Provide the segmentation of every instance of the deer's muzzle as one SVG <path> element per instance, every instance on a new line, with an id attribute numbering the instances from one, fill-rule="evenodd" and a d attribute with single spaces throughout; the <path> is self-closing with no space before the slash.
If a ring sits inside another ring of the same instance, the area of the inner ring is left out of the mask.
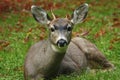
<path id="1" fill-rule="evenodd" d="M 59 39 L 61 40 L 58 40 L 57 45 L 59 47 L 65 47 L 67 45 L 67 41 L 63 39 Z"/>

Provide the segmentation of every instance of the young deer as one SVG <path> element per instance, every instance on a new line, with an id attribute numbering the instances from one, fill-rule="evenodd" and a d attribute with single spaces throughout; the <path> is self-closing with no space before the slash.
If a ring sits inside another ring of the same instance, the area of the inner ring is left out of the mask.
<path id="1" fill-rule="evenodd" d="M 37 43 L 31 47 L 27 55 L 25 60 L 24 71 L 25 80 L 39 80 L 42 78 L 49 79 L 52 77 L 54 77 L 59 74 L 69 74 L 73 72 L 80 72 L 88 67 L 92 68 L 96 68 L 109 69 L 114 67 L 96 47 L 95 45 L 83 38 L 77 37 L 71 39 L 72 29 L 74 28 L 73 25 L 79 23 L 81 23 L 86 17 L 88 10 L 88 4 L 84 3 L 86 4 L 82 4 L 81 6 L 74 10 L 71 20 L 70 20 L 66 18 L 56 18 L 54 14 L 52 13 L 54 19 L 52 21 L 50 18 L 46 12 L 46 11 L 41 8 L 34 6 L 31 7 L 31 11 L 36 21 L 42 24 L 47 24 L 48 26 L 49 32 L 49 36 L 47 40 L 43 40 Z"/>

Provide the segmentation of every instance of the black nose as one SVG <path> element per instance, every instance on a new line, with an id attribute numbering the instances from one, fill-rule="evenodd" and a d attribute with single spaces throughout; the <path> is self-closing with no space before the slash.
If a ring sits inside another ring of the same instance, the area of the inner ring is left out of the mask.
<path id="1" fill-rule="evenodd" d="M 57 43 L 57 44 L 59 47 L 63 47 L 67 45 L 67 44 L 66 40 L 62 39 L 60 39 Z"/>

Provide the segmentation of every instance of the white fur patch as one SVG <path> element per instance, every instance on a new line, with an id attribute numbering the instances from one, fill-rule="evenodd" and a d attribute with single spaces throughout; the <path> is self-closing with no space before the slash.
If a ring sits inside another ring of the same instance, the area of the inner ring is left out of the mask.
<path id="1" fill-rule="evenodd" d="M 67 48 L 67 46 L 63 47 L 59 47 L 54 45 L 51 45 L 51 46 L 53 50 L 54 51 L 60 53 L 65 53 Z"/>

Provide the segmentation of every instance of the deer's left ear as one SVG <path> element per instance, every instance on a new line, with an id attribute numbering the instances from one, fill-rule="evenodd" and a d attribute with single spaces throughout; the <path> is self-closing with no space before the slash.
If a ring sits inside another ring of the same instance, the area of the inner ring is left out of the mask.
<path id="1" fill-rule="evenodd" d="M 74 13 L 73 11 L 71 22 L 74 24 L 80 23 L 86 18 L 88 11 L 88 4 L 86 3 L 84 4 L 81 5 L 81 6 L 74 10 Z"/>

